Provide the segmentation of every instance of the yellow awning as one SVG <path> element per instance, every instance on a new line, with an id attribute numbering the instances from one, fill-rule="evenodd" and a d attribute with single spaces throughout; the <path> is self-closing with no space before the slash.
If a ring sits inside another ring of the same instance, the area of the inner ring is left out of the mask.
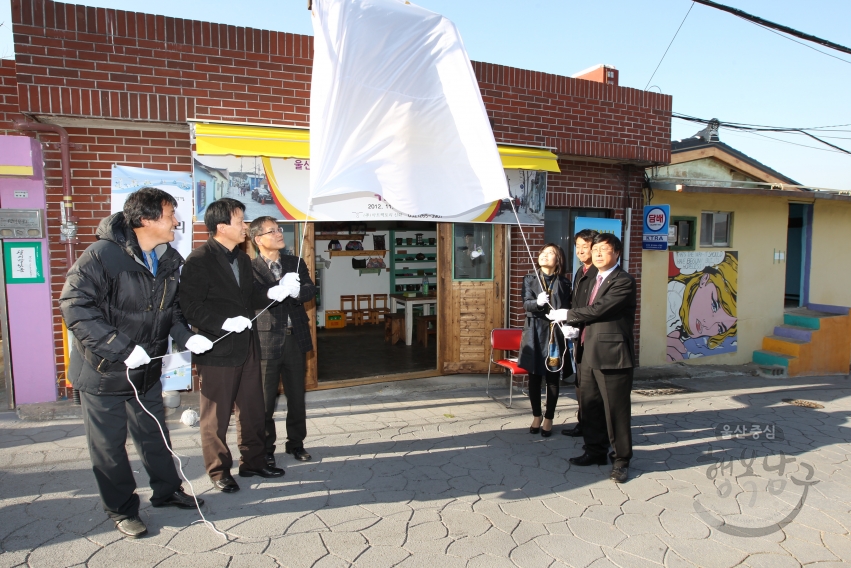
<path id="1" fill-rule="evenodd" d="M 196 150 L 199 155 L 218 155 L 255 156 L 310 159 L 309 130 L 274 127 L 195 123 Z M 522 169 L 555 172 L 560 172 L 555 154 L 546 149 L 499 145 L 498 149 L 504 169 Z"/>
<path id="2" fill-rule="evenodd" d="M 218 155 L 255 156 L 310 159 L 309 130 L 287 128 L 196 123 L 195 128 L 196 150 L 199 155 Z"/>
<path id="3" fill-rule="evenodd" d="M 560 172 L 557 161 L 557 156 L 549 150 L 545 149 L 498 145 L 498 149 L 504 169 L 517 169 L 532 170 L 554 172 Z"/>

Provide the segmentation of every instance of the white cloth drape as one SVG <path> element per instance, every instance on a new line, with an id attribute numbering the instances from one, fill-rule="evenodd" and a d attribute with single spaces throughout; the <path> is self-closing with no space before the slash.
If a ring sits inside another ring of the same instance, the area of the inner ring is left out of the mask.
<path id="1" fill-rule="evenodd" d="M 440 15 L 400 0 L 313 0 L 314 54 L 311 94 L 311 199 L 366 192 L 378 194 L 399 210 L 411 215 L 455 215 L 509 196 L 507 182 L 473 70 L 459 34 L 453 23 Z"/>

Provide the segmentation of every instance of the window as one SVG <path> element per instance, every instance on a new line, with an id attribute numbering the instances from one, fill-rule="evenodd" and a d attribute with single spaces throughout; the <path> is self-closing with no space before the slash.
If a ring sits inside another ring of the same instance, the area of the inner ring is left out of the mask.
<path id="1" fill-rule="evenodd" d="M 725 247 L 730 246 L 730 237 L 732 222 L 732 214 L 728 212 L 704 212 L 701 214 L 700 245 L 703 247 Z"/>
<path id="2" fill-rule="evenodd" d="M 569 209 L 545 208 L 545 242 L 552 242 L 561 246 L 566 256 L 567 265 L 565 272 L 570 275 L 578 268 L 573 237 L 576 231 L 576 217 L 591 218 L 611 218 L 611 211 L 602 209 L 587 209 L 573 208 Z M 534 255 L 538 251 L 532 250 Z"/>
<path id="3" fill-rule="evenodd" d="M 670 220 L 668 245 L 670 250 L 675 251 L 691 251 L 695 250 L 695 234 L 697 223 L 697 217 L 681 217 L 671 216 Z"/>
<path id="4" fill-rule="evenodd" d="M 491 280 L 493 276 L 493 237 L 492 226 L 484 224 L 454 224 L 453 269 L 453 280 Z"/>

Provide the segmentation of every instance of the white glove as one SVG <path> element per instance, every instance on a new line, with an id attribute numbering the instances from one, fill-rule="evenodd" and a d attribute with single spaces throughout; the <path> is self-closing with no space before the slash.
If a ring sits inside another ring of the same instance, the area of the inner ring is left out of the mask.
<path id="1" fill-rule="evenodd" d="M 300 283 L 297 281 L 291 284 L 288 292 L 288 296 L 298 299 L 300 292 Z M 283 283 L 282 286 L 286 286 Z"/>
<path id="2" fill-rule="evenodd" d="M 143 365 L 150 363 L 151 359 L 144 349 L 140 345 L 136 345 L 134 349 L 124 362 L 128 369 L 134 369 Z"/>
<path id="3" fill-rule="evenodd" d="M 537 298 L 536 302 L 538 306 L 542 306 L 548 303 L 549 299 L 549 295 L 545 292 L 541 292 L 537 297 Z"/>
<path id="4" fill-rule="evenodd" d="M 243 316 L 239 316 L 226 319 L 221 328 L 225 331 L 238 333 L 251 328 L 251 320 Z"/>
<path id="5" fill-rule="evenodd" d="M 560 327 L 563 334 L 565 338 L 570 340 L 577 339 L 581 333 L 579 328 L 566 325 L 561 325 Z"/>
<path id="6" fill-rule="evenodd" d="M 547 318 L 552 321 L 559 322 L 566 321 L 568 317 L 568 309 L 558 309 L 556 310 L 550 310 L 546 315 Z"/>
<path id="7" fill-rule="evenodd" d="M 280 284 L 269 289 L 267 293 L 267 297 L 272 300 L 280 302 L 287 298 L 289 296 L 290 290 L 289 286 L 285 284 Z"/>
<path id="8" fill-rule="evenodd" d="M 213 348 L 213 342 L 201 335 L 197 334 L 189 338 L 186 342 L 185 347 L 194 354 L 201 354 Z"/>
<path id="9" fill-rule="evenodd" d="M 300 275 L 296 272 L 289 272 L 282 277 L 279 284 L 286 285 L 291 285 L 296 284 L 300 285 Z"/>

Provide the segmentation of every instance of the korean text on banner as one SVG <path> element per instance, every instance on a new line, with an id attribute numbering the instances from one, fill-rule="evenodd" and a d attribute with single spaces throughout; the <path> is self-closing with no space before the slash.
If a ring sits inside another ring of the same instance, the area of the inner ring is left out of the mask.
<path id="1" fill-rule="evenodd" d="M 444 17 L 400 0 L 314 0 L 312 13 L 315 36 L 311 99 L 311 195 L 314 200 L 361 192 L 379 195 L 396 209 L 412 215 L 429 214 L 452 216 L 509 197 L 505 176 L 475 75 L 457 29 Z"/>

